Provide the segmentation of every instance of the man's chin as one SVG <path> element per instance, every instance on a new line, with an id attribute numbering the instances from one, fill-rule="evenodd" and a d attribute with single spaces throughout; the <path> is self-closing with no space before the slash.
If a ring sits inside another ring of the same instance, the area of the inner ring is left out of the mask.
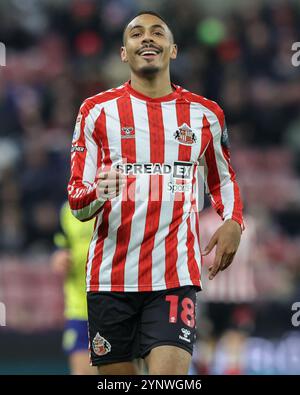
<path id="1" fill-rule="evenodd" d="M 139 74 L 146 77 L 150 77 L 156 74 L 160 71 L 160 68 L 154 65 L 148 65 L 139 69 Z"/>

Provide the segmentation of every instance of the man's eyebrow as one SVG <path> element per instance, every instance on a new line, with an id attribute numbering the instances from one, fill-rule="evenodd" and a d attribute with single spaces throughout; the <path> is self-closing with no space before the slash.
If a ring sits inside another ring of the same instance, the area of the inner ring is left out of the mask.
<path id="1" fill-rule="evenodd" d="M 152 27 L 150 28 L 160 28 L 164 30 L 165 30 L 164 26 L 160 24 L 155 24 L 150 26 Z M 136 28 L 144 28 L 144 26 L 140 25 L 134 25 L 131 29 L 130 27 L 130 31 L 131 31 Z"/>

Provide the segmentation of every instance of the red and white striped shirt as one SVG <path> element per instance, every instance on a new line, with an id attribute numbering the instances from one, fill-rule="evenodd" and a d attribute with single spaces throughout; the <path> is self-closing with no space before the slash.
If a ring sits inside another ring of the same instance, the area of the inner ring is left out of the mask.
<path id="1" fill-rule="evenodd" d="M 191 285 L 201 288 L 201 256 L 198 217 L 195 198 L 179 189 L 182 184 L 189 190 L 189 182 L 193 191 L 196 187 L 196 167 L 192 164 L 203 163 L 205 170 L 205 182 L 214 207 L 224 220 L 231 218 L 243 225 L 242 205 L 234 172 L 229 162 L 229 151 L 221 141 L 221 136 L 225 126 L 223 111 L 216 103 L 174 85 L 172 94 L 159 98 L 150 98 L 134 90 L 128 82 L 121 86 L 99 94 L 85 100 L 80 109 L 73 138 L 71 161 L 71 176 L 68 188 L 70 206 L 73 213 L 79 220 L 84 221 L 96 217 L 94 233 L 90 245 L 87 263 L 87 291 L 153 291 Z M 97 175 L 100 168 L 116 165 L 127 161 L 127 170 L 135 171 L 135 176 L 129 175 L 121 195 L 104 203 L 98 200 L 96 195 Z"/>

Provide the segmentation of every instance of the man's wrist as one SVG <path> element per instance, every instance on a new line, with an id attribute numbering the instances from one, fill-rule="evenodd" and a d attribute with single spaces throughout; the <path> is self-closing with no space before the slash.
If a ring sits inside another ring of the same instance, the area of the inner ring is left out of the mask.
<path id="1" fill-rule="evenodd" d="M 243 223 L 242 223 L 238 220 L 234 218 L 228 218 L 224 220 L 224 224 L 226 222 L 232 222 L 238 225 L 239 227 L 239 229 L 241 233 L 241 235 L 244 229 Z"/>

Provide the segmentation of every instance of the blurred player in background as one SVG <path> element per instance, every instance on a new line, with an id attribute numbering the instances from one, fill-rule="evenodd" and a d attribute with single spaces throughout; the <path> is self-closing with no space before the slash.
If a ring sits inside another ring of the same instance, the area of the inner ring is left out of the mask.
<path id="1" fill-rule="evenodd" d="M 51 262 L 53 270 L 64 278 L 65 310 L 66 323 L 63 336 L 63 348 L 69 357 L 69 363 L 71 374 L 82 375 L 88 375 L 96 373 L 95 369 L 89 365 L 88 344 L 87 312 L 85 286 L 85 265 L 88 248 L 93 230 L 93 221 L 82 223 L 78 222 L 71 213 L 68 202 L 61 208 L 60 221 L 62 232 L 55 235 L 55 245 L 60 248 L 52 255 Z"/>
<path id="2" fill-rule="evenodd" d="M 234 172 L 229 161 L 228 138 L 223 111 L 217 104 L 171 83 L 170 78 L 169 62 L 177 57 L 177 48 L 170 28 L 158 14 L 146 11 L 139 14 L 131 20 L 124 30 L 121 60 L 129 65 L 132 79 L 121 86 L 86 99 L 80 108 L 73 137 L 71 161 L 71 176 L 68 189 L 70 206 L 73 214 L 82 222 L 96 217 L 96 224 L 89 250 L 87 266 L 87 289 L 89 332 L 92 365 L 98 366 L 99 374 L 136 374 L 133 359 L 139 356 L 145 359 L 150 374 L 187 374 L 191 359 L 196 330 L 195 313 L 196 292 L 201 289 L 201 257 L 197 207 L 191 191 L 196 189 L 197 163 L 204 165 L 206 185 L 214 207 L 225 222 L 214 233 L 205 251 L 206 255 L 216 246 L 215 260 L 209 269 L 209 279 L 230 265 L 237 250 L 243 226 L 242 205 Z"/>

